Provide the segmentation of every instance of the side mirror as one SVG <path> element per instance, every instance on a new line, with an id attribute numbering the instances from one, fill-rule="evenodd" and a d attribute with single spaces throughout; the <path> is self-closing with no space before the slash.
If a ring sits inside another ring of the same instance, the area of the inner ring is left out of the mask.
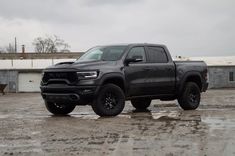
<path id="1" fill-rule="evenodd" d="M 144 60 L 140 58 L 128 58 L 126 59 L 125 60 L 125 64 L 128 65 L 130 64 L 128 63 L 136 62 L 140 62 Z"/>

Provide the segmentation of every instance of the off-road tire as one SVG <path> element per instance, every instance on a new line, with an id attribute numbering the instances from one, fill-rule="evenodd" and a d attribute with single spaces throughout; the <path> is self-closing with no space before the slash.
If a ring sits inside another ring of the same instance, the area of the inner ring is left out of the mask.
<path id="1" fill-rule="evenodd" d="M 151 103 L 151 99 L 147 98 L 135 98 L 137 99 L 132 99 L 131 102 L 132 106 L 136 108 L 138 110 L 145 110 L 149 107 Z"/>
<path id="2" fill-rule="evenodd" d="M 200 104 L 201 94 L 199 86 L 196 83 L 192 82 L 187 82 L 184 87 L 183 90 L 182 94 L 179 96 L 178 101 L 178 102 L 182 109 L 187 110 L 196 110 L 194 109 L 198 108 L 199 104 Z"/>
<path id="3" fill-rule="evenodd" d="M 101 87 L 98 94 L 97 94 L 95 99 L 92 104 L 92 108 L 96 114 L 102 117 L 103 116 L 115 116 L 121 113 L 124 108 L 125 104 L 125 96 L 122 90 L 119 86 L 112 84 L 105 84 L 105 85 Z"/>
<path id="4" fill-rule="evenodd" d="M 72 112 L 74 109 L 76 105 L 72 104 L 58 103 L 53 102 L 49 102 L 45 101 L 45 104 L 48 111 L 55 115 L 66 115 Z"/>

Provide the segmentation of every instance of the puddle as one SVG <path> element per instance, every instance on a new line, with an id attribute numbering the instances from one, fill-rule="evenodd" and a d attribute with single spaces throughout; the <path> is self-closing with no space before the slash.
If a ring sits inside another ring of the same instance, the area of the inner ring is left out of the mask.
<path id="1" fill-rule="evenodd" d="M 9 115 L 0 115 L 0 119 L 10 118 L 9 117 Z"/>
<path id="2" fill-rule="evenodd" d="M 210 131 L 217 130 L 231 129 L 235 130 L 235 119 L 222 118 L 216 117 L 202 117 L 202 121 L 206 123 L 210 128 Z"/>
<path id="3" fill-rule="evenodd" d="M 101 118 L 97 115 L 93 115 L 85 114 L 87 115 L 81 114 L 73 114 L 69 116 L 71 117 L 83 119 L 88 119 L 95 120 Z"/>
<path id="4" fill-rule="evenodd" d="M 117 118 L 136 119 L 145 119 L 162 120 L 160 121 L 167 120 L 183 120 L 181 121 L 190 120 L 199 120 L 196 118 L 200 118 L 200 116 L 196 116 L 185 114 L 180 111 L 162 111 L 152 112 L 148 110 L 142 112 L 136 111 L 132 111 L 125 113 L 123 113 L 115 117 L 100 117 L 97 115 L 90 112 L 74 113 L 71 114 L 66 116 L 56 116 L 49 114 L 40 114 L 42 115 L 36 114 L 20 114 L 22 115 L 16 114 L 4 115 L 0 115 L 0 119 L 14 118 L 17 119 L 34 119 L 53 118 L 77 118 L 87 120 L 94 120 L 111 118 L 119 119 Z"/>
<path id="5" fill-rule="evenodd" d="M 166 112 L 168 111 L 161 111 L 159 112 L 155 112 L 151 113 L 152 117 L 152 118 L 158 120 L 156 119 L 165 120 L 179 120 L 180 118 L 180 112 L 176 111 Z"/>

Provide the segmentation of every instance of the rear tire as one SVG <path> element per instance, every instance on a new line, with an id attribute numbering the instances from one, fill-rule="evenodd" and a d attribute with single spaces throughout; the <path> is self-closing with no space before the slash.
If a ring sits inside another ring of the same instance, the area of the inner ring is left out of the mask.
<path id="1" fill-rule="evenodd" d="M 199 88 L 197 84 L 193 82 L 187 82 L 183 90 L 183 92 L 179 98 L 178 97 L 178 102 L 182 109 L 187 110 L 194 110 L 199 107 L 201 97 L 201 93 Z"/>
<path id="2" fill-rule="evenodd" d="M 76 105 L 70 104 L 61 103 L 49 102 L 45 101 L 45 104 L 48 111 L 55 115 L 66 115 L 72 112 L 74 109 Z"/>
<path id="3" fill-rule="evenodd" d="M 107 84 L 103 86 L 102 86 L 97 96 L 93 102 L 92 104 L 92 108 L 96 114 L 102 117 L 103 116 L 115 116 L 121 113 L 124 108 L 125 104 L 125 96 L 121 88 L 120 87 L 113 84 Z"/>
<path id="4" fill-rule="evenodd" d="M 151 99 L 147 98 L 138 98 L 136 99 L 132 99 L 131 102 L 133 106 L 134 107 L 138 110 L 145 110 L 149 107 L 151 103 Z"/>

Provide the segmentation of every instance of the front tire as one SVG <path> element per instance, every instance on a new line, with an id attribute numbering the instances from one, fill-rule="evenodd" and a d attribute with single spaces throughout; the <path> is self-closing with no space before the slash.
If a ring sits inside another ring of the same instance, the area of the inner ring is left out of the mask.
<path id="1" fill-rule="evenodd" d="M 96 114 L 102 117 L 103 116 L 115 116 L 121 113 L 124 108 L 125 104 L 125 96 L 121 88 L 113 84 L 107 84 L 103 86 L 102 86 L 97 96 L 92 104 L 92 108 Z"/>
<path id="2" fill-rule="evenodd" d="M 136 99 L 132 99 L 131 102 L 133 106 L 134 107 L 138 110 L 145 110 L 149 107 L 151 103 L 151 99 L 147 98 L 138 98 Z"/>
<path id="3" fill-rule="evenodd" d="M 179 98 L 178 97 L 178 102 L 182 109 L 187 110 L 194 110 L 199 107 L 201 97 L 201 93 L 199 88 L 197 84 L 193 82 L 187 82 L 183 90 L 183 92 Z"/>
<path id="4" fill-rule="evenodd" d="M 48 111 L 55 115 L 66 115 L 70 113 L 74 110 L 75 106 L 76 105 L 63 103 L 49 102 L 45 101 L 45 104 Z"/>

